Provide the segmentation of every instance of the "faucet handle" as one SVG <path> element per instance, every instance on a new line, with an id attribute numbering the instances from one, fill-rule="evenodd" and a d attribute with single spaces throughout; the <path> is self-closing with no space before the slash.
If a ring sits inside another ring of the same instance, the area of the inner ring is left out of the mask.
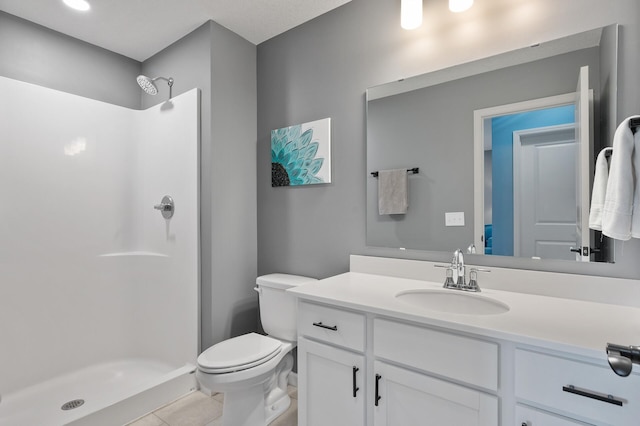
<path id="1" fill-rule="evenodd" d="M 463 289 L 467 291 L 477 292 L 481 292 L 481 290 L 478 284 L 477 277 L 478 272 L 490 272 L 492 271 L 488 269 L 478 268 L 470 268 L 469 277 L 469 281 L 467 285 Z"/>
<path id="2" fill-rule="evenodd" d="M 458 284 L 454 282 L 453 277 L 454 268 L 449 266 L 446 270 L 446 274 L 445 281 L 443 287 L 446 288 L 458 288 Z"/>
<path id="3" fill-rule="evenodd" d="M 445 281 L 443 287 L 446 288 L 458 288 L 457 284 L 454 282 L 453 277 L 454 267 L 450 265 L 447 265 L 435 264 L 434 267 L 442 268 L 446 268 L 446 272 Z"/>

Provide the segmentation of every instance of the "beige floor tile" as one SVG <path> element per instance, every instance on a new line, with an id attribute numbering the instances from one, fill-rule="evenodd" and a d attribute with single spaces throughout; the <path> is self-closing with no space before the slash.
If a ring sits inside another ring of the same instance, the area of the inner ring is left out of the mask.
<path id="1" fill-rule="evenodd" d="M 298 407 L 298 403 L 297 399 L 292 398 L 290 407 L 280 416 L 273 421 L 269 426 L 297 426 L 298 422 L 297 423 Z"/>
<path id="2" fill-rule="evenodd" d="M 210 397 L 200 392 L 194 392 L 178 400 L 131 424 L 130 426 L 222 426 L 223 393 L 219 393 Z M 291 398 L 291 404 L 287 411 L 271 423 L 271 426 L 297 426 L 298 403 L 297 398 L 297 388 L 293 386 L 288 386 L 288 392 Z"/>
<path id="3" fill-rule="evenodd" d="M 218 418 L 222 415 L 222 404 L 218 401 L 200 392 L 196 391 L 180 399 L 173 403 L 154 412 L 155 415 L 171 426 L 202 426 Z"/>
<path id="4" fill-rule="evenodd" d="M 213 421 L 206 424 L 205 426 L 222 426 L 222 419 L 221 417 Z"/>
<path id="5" fill-rule="evenodd" d="M 130 426 L 167 426 L 167 423 L 166 423 L 159 418 L 153 414 L 150 414 L 137 420 L 127 425 Z"/>
<path id="6" fill-rule="evenodd" d="M 298 400 L 298 388 L 290 385 L 288 387 L 288 393 L 290 397 L 290 398 Z"/>

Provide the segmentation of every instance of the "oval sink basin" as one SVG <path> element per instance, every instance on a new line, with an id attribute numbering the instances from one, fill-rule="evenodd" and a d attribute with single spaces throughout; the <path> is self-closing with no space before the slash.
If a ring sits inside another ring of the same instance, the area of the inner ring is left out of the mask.
<path id="1" fill-rule="evenodd" d="M 508 305 L 494 299 L 476 294 L 467 293 L 457 290 L 416 289 L 412 290 L 401 291 L 395 295 L 397 299 L 412 305 L 429 310 L 449 313 L 475 315 L 495 315 L 508 312 L 510 309 Z"/>

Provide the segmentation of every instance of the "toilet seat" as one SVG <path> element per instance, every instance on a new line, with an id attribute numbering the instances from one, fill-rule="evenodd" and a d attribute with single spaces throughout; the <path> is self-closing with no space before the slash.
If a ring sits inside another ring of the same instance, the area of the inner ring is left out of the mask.
<path id="1" fill-rule="evenodd" d="M 214 374 L 221 374 L 244 370 L 263 364 L 278 355 L 282 350 L 283 343 L 276 339 L 255 333 L 249 333 L 244 335 L 229 339 L 219 343 L 211 347 L 202 353 L 197 359 L 198 367 L 203 373 Z"/>

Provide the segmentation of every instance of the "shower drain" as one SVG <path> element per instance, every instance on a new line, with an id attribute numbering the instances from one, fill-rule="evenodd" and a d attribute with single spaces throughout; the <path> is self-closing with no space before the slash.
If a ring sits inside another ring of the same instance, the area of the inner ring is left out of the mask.
<path id="1" fill-rule="evenodd" d="M 63 410 L 71 410 L 79 407 L 83 405 L 85 401 L 82 399 L 76 399 L 67 402 L 61 406 L 62 411 Z"/>

